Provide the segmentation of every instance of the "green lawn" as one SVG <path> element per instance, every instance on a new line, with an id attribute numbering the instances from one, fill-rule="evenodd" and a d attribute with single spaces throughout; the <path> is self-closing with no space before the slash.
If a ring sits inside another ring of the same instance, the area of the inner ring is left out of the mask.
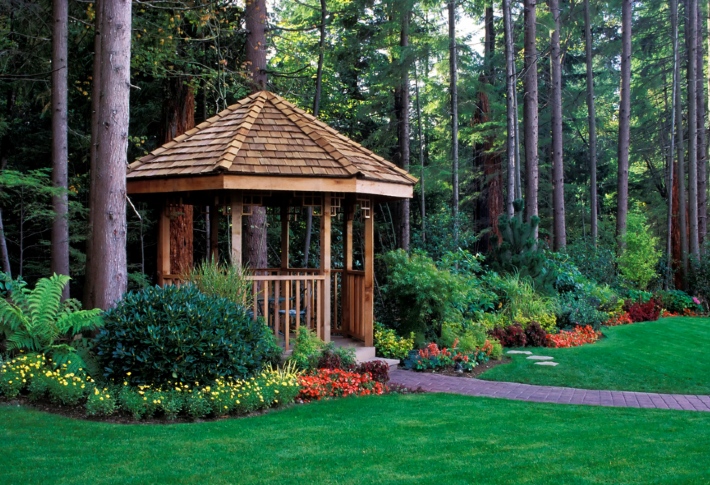
<path id="1" fill-rule="evenodd" d="M 457 483 L 673 483 L 700 483 L 707 480 L 710 467 L 710 413 L 555 405 L 440 394 L 423 394 L 343 399 L 298 406 L 252 418 L 174 425 L 120 425 L 76 420 L 0 404 L 0 484 L 56 483 L 60 484 L 195 483 L 284 484 Z"/>
<path id="2" fill-rule="evenodd" d="M 482 379 L 594 389 L 693 394 L 710 394 L 710 318 L 684 318 L 677 317 L 602 329 L 606 337 L 594 344 L 573 348 L 559 349 L 531 348 L 535 355 L 550 355 L 560 364 L 556 367 L 537 366 L 524 355 L 513 355 L 512 363 L 495 367 L 482 375 Z"/>

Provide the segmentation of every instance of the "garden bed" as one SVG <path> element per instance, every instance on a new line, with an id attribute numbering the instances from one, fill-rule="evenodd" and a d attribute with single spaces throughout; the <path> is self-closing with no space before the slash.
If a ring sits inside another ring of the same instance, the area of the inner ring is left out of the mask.
<path id="1" fill-rule="evenodd" d="M 498 366 L 511 363 L 512 359 L 509 357 L 505 356 L 498 360 L 490 360 L 484 363 L 479 364 L 470 371 L 466 372 L 457 372 L 452 368 L 445 368 L 433 370 L 418 371 L 414 370 L 409 370 L 399 367 L 399 369 L 418 373 L 431 373 L 449 376 L 469 378 L 476 378 L 491 369 Z"/>

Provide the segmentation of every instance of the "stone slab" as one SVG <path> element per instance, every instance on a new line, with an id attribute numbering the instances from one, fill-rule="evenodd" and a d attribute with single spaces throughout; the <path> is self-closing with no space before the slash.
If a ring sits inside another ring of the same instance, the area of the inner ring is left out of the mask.
<path id="1" fill-rule="evenodd" d="M 517 354 L 532 355 L 532 352 L 528 351 L 521 351 L 515 350 L 511 350 L 505 353 L 508 354 Z"/>
<path id="2" fill-rule="evenodd" d="M 548 366 L 557 366 L 558 364 L 559 363 L 548 361 L 544 361 L 540 362 L 535 362 L 535 365 Z"/>
<path id="3" fill-rule="evenodd" d="M 527 357 L 527 360 L 532 360 L 547 361 L 555 359 L 553 358 L 555 357 L 547 356 L 541 356 L 534 355 Z"/>

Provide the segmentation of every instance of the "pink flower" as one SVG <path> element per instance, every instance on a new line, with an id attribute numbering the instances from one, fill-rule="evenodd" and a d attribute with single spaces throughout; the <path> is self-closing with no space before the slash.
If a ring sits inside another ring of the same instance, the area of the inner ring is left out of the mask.
<path id="1" fill-rule="evenodd" d="M 698 305 L 700 304 L 700 300 L 696 297 L 693 297 L 692 299 L 695 304 Z"/>

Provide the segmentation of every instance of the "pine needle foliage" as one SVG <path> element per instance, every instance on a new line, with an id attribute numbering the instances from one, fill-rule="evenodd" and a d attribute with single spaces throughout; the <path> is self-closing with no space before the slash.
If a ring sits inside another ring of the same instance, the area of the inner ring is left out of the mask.
<path id="1" fill-rule="evenodd" d="M 101 309 L 82 310 L 79 302 L 74 299 L 61 300 L 62 290 L 70 280 L 68 276 L 54 274 L 51 278 L 41 278 L 32 290 L 28 289 L 24 281 L 18 281 L 12 285 L 12 291 L 9 299 L 0 299 L 0 332 L 5 335 L 8 352 L 27 351 L 47 354 L 57 366 L 66 363 L 71 370 L 86 366 L 86 362 L 77 351 L 77 347 L 84 347 L 81 337 L 82 332 L 91 331 L 99 327 Z"/>

